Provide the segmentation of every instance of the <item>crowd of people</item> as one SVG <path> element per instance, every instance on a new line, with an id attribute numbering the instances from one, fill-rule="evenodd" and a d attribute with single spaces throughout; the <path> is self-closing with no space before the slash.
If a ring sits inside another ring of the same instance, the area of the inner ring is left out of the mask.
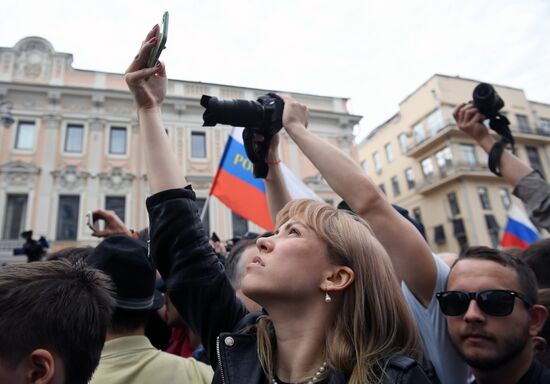
<path id="1" fill-rule="evenodd" d="M 0 383 L 279 383 L 457 383 L 550 383 L 549 326 L 546 322 L 550 305 L 550 239 L 539 240 L 522 253 L 481 246 L 471 247 L 449 262 L 434 254 L 406 210 L 394 208 L 360 166 L 341 151 L 307 129 L 309 109 L 292 98 L 284 95 L 283 128 L 349 209 L 339 209 L 314 200 L 291 200 L 281 172 L 277 136 L 272 139 L 265 161 L 269 168 L 265 184 L 276 232 L 245 236 L 228 251 L 208 237 L 195 206 L 195 194 L 186 181 L 163 128 L 161 108 L 168 87 L 165 66 L 160 62 L 148 69 L 146 59 L 158 40 L 158 25 L 150 31 L 124 76 L 136 103 L 151 194 L 146 203 L 151 226 L 138 234 L 128 229 L 113 212 L 97 209 L 93 215 L 107 224 L 93 234 L 104 239 L 96 248 L 70 248 L 48 255 L 47 260 L 0 267 Z M 497 161 L 501 176 L 512 186 L 536 225 L 550 231 L 550 187 L 540 174 L 506 150 Z M 496 141 L 482 122 L 486 119 L 470 102 L 457 107 L 454 116 L 458 127 L 489 153 Z"/>

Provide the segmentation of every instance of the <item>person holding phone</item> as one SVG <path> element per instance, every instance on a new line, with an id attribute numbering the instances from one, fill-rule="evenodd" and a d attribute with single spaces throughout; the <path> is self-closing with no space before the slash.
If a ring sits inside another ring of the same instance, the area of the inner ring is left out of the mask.
<path id="1" fill-rule="evenodd" d="M 400 383 L 429 383 L 428 379 L 415 360 L 423 357 L 420 337 L 401 293 L 389 257 L 365 221 L 349 213 L 337 210 L 327 204 L 306 200 L 297 200 L 286 205 L 277 217 L 277 230 L 274 236 L 257 239 L 257 254 L 247 266 L 241 287 L 244 293 L 263 307 L 264 311 L 250 314 L 239 300 L 212 249 L 195 207 L 195 194 L 186 181 L 163 128 L 161 106 L 166 94 L 167 81 L 164 63 L 159 62 L 154 68 L 147 68 L 146 59 L 158 37 L 157 26 L 148 35 L 126 72 L 125 79 L 136 101 L 145 150 L 145 161 L 152 196 L 147 199 L 150 222 L 150 250 L 157 267 L 167 284 L 167 293 L 190 327 L 198 332 L 215 370 L 213 383 L 363 383 L 367 382 Z M 285 109 L 283 124 L 290 124 L 298 117 Z"/>

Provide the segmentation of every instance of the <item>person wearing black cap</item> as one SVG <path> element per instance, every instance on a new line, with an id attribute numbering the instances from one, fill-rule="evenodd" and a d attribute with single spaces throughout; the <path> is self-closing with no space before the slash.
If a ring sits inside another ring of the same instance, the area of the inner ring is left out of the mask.
<path id="1" fill-rule="evenodd" d="M 160 308 L 165 303 L 162 294 L 155 289 L 155 268 L 148 255 L 147 248 L 144 243 L 128 236 L 113 236 L 107 238 L 98 245 L 86 260 L 87 264 L 101 270 L 111 277 L 116 289 L 116 305 L 111 322 L 108 328 L 106 340 L 101 356 L 100 363 L 90 383 L 150 383 L 154 382 L 165 383 L 175 382 L 210 383 L 213 373 L 210 367 L 193 359 L 186 359 L 155 349 L 145 335 L 145 325 L 151 312 Z"/>

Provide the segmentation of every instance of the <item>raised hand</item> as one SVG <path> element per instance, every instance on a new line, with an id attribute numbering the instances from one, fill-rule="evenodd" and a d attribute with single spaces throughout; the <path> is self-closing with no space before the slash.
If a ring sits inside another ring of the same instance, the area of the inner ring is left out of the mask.
<path id="1" fill-rule="evenodd" d="M 167 83 L 167 79 L 164 64 L 159 61 L 153 68 L 147 68 L 147 61 L 152 50 L 156 44 L 159 37 L 159 26 L 155 24 L 155 27 L 148 33 L 137 54 L 125 73 L 125 80 L 134 97 L 139 109 L 154 109 L 160 106 L 166 95 Z"/>

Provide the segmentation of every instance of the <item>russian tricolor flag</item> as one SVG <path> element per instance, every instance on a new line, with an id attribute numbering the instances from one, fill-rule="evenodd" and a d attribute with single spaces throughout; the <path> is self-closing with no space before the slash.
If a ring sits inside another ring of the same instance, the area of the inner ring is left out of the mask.
<path id="1" fill-rule="evenodd" d="M 263 179 L 254 179 L 252 162 L 247 157 L 242 137 L 243 128 L 233 128 L 221 158 L 219 167 L 210 190 L 210 194 L 215 196 L 229 208 L 241 216 L 267 230 L 274 230 L 273 223 L 269 211 L 265 187 Z M 287 188 L 292 198 L 308 198 L 323 201 L 304 184 L 282 163 L 281 166 Z"/>
<path id="2" fill-rule="evenodd" d="M 508 220 L 500 244 L 501 247 L 517 247 L 525 249 L 529 247 L 529 245 L 540 238 L 538 231 L 524 211 L 515 205 L 512 205 L 508 212 Z"/>

